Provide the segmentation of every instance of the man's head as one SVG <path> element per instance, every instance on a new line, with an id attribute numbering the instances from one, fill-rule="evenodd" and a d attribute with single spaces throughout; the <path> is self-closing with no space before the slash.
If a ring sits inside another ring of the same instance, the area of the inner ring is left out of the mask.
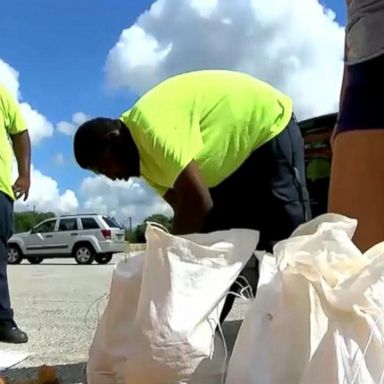
<path id="1" fill-rule="evenodd" d="M 138 152 L 128 129 L 122 121 L 117 119 L 101 118 L 96 118 L 81 125 L 78 129 L 74 137 L 74 155 L 78 164 L 83 168 L 90 170 L 98 174 L 101 173 L 113 180 L 120 179 L 128 180 L 130 176 L 139 176 L 139 157 Z"/>

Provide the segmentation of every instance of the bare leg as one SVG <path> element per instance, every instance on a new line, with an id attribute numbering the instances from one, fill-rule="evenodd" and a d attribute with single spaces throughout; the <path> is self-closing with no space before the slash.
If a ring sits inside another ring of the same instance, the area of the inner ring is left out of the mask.
<path id="1" fill-rule="evenodd" d="M 383 159 L 384 137 L 384 129 L 374 129 L 370 130 L 359 130 L 344 132 L 336 137 L 333 147 L 333 161 L 331 174 L 328 211 L 341 214 L 358 220 L 358 227 L 353 240 L 359 248 L 364 251 L 379 242 L 384 241 L 384 168 Z"/>

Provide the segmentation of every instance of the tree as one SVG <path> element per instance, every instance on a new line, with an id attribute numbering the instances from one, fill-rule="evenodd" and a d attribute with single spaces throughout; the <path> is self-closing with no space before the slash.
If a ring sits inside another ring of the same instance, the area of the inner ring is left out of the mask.
<path id="1" fill-rule="evenodd" d="M 138 243 L 136 236 L 135 230 L 125 229 L 125 240 L 130 243 Z"/>
<path id="2" fill-rule="evenodd" d="M 55 214 L 51 212 L 43 212 L 28 211 L 24 212 L 15 212 L 14 217 L 14 232 L 16 233 L 25 232 L 30 230 L 36 225 L 40 222 L 44 220 L 55 216 Z"/>
<path id="3" fill-rule="evenodd" d="M 155 214 L 148 217 L 144 220 L 142 224 L 138 225 L 135 229 L 134 233 L 135 239 L 137 243 L 145 243 L 145 232 L 147 225 L 148 222 L 152 222 L 157 223 L 164 227 L 170 232 L 172 228 L 173 218 L 171 218 L 161 214 Z"/>

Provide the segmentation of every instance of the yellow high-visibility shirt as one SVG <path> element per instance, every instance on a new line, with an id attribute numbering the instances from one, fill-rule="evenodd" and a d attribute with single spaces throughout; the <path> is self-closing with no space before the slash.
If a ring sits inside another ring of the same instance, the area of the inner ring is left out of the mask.
<path id="1" fill-rule="evenodd" d="M 162 195 L 173 186 L 179 175 L 192 160 L 196 161 L 208 187 L 216 186 L 238 169 L 252 152 L 276 136 L 288 125 L 293 113 L 293 104 L 292 99 L 266 83 L 243 73 L 221 70 L 204 70 L 183 74 L 167 79 L 142 96 L 133 107 L 121 116 L 122 121 L 127 125 L 138 148 L 140 159 L 141 176 Z"/>
<path id="2" fill-rule="evenodd" d="M 11 177 L 13 157 L 13 152 L 10 140 L 10 136 L 23 132 L 27 129 L 26 124 L 21 114 L 18 104 L 4 86 L 0 85 L 0 191 L 8 195 L 10 198 L 15 199 L 15 198 L 12 188 L 13 181 Z"/>

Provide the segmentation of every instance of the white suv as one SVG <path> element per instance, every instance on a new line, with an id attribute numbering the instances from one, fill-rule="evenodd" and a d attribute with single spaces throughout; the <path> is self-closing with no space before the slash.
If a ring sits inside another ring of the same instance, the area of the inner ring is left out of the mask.
<path id="1" fill-rule="evenodd" d="M 44 258 L 74 257 L 78 264 L 91 264 L 95 259 L 98 264 L 106 264 L 110 262 L 114 253 L 124 252 L 125 248 L 125 232 L 122 227 L 114 218 L 99 214 L 65 215 L 45 220 L 37 225 L 29 232 L 19 233 L 12 236 L 8 243 L 9 247 L 8 264 L 18 264 L 25 258 L 32 264 L 40 264 Z"/>

